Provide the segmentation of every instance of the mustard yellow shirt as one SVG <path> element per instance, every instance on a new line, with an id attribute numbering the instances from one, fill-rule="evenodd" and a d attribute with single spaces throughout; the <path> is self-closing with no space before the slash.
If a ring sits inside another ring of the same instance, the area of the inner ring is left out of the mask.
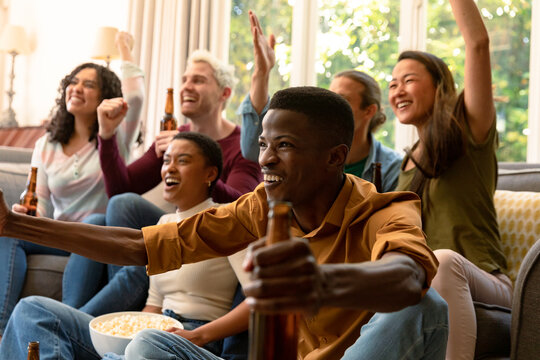
<path id="1" fill-rule="evenodd" d="M 426 270 L 426 288 L 436 272 L 437 260 L 427 245 L 421 227 L 420 202 L 415 193 L 406 192 L 377 193 L 372 184 L 352 175 L 346 175 L 346 180 L 337 198 L 319 227 L 306 235 L 293 218 L 291 235 L 309 240 L 312 251 L 319 264 L 338 263 L 356 263 L 380 259 L 385 252 L 396 251 L 410 256 Z M 233 203 L 204 211 L 177 224 L 165 224 L 142 228 L 148 257 L 147 271 L 151 275 L 178 268 L 183 264 L 234 253 L 266 234 L 268 206 L 264 187 L 261 183 L 252 193 L 246 194 Z M 364 310 L 323 307 L 316 316 L 300 321 L 299 348 L 299 357 L 303 359 L 335 359 L 341 357 L 347 348 L 353 344 L 359 336 L 361 326 L 367 322 L 373 314 Z"/>

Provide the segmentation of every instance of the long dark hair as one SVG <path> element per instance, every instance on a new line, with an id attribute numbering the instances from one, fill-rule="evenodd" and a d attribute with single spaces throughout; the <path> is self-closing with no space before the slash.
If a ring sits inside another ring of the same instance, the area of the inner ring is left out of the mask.
<path id="1" fill-rule="evenodd" d="M 68 75 L 63 78 L 58 89 L 58 95 L 55 106 L 51 111 L 51 118 L 47 130 L 49 133 L 49 140 L 52 142 L 58 142 L 62 144 L 67 144 L 74 131 L 74 115 L 68 112 L 66 106 L 66 89 L 76 75 L 82 70 L 86 68 L 91 68 L 96 70 L 97 76 L 97 85 L 100 91 L 100 100 L 113 98 L 122 96 L 121 84 L 120 80 L 116 74 L 107 68 L 94 63 L 85 63 L 78 66 Z M 93 125 L 89 141 L 93 140 L 97 137 L 98 127 L 97 115 Z"/>
<path id="2" fill-rule="evenodd" d="M 415 159 L 410 148 L 405 150 L 418 169 L 411 185 L 410 190 L 421 196 L 427 179 L 436 178 L 452 165 L 452 163 L 466 153 L 466 119 L 463 110 L 463 92 L 457 95 L 453 77 L 445 62 L 436 56 L 429 53 L 418 51 L 405 51 L 398 57 L 398 62 L 405 59 L 415 60 L 423 64 L 432 77 L 436 90 L 433 108 L 424 131 L 422 155 L 420 159 Z"/>

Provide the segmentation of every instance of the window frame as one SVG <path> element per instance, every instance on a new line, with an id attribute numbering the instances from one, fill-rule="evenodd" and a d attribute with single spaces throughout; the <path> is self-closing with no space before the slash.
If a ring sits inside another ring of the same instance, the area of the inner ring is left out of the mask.
<path id="1" fill-rule="evenodd" d="M 315 63 L 316 55 L 316 27 L 318 23 L 318 3 L 310 0 L 296 0 L 293 5 L 292 36 L 292 68 L 290 86 L 316 85 Z M 531 38 L 530 45 L 530 61 L 529 70 L 530 74 L 528 112 L 527 161 L 529 163 L 540 163 L 540 100 L 540 48 L 540 2 L 532 0 Z M 401 0 L 400 13 L 400 27 L 399 34 L 400 40 L 399 51 L 406 49 L 412 49 L 425 51 L 427 34 L 426 24 L 427 12 L 427 0 Z M 402 153 L 404 148 L 412 145 L 417 138 L 416 129 L 396 122 L 395 141 L 395 150 Z"/>

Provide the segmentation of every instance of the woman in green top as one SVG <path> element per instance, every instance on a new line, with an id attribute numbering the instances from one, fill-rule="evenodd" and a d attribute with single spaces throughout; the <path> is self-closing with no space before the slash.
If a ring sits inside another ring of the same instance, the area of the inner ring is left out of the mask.
<path id="1" fill-rule="evenodd" d="M 506 270 L 506 261 L 502 252 L 493 200 L 497 175 L 495 113 L 492 91 L 488 34 L 474 0 L 449 0 L 454 16 L 465 42 L 465 85 L 462 94 L 456 94 L 453 77 L 445 63 L 434 55 L 417 51 L 406 51 L 401 54 L 393 71 L 389 89 L 389 101 L 396 116 L 401 123 L 415 125 L 420 140 L 409 150 L 403 162 L 397 189 L 415 191 L 422 199 L 422 217 L 428 243 L 435 251 L 441 266 L 431 285 L 448 301 L 450 330 L 446 359 L 473 359 L 476 339 L 476 322 L 473 300 L 506 306 L 511 305 L 512 287 L 510 279 L 502 273 Z"/>

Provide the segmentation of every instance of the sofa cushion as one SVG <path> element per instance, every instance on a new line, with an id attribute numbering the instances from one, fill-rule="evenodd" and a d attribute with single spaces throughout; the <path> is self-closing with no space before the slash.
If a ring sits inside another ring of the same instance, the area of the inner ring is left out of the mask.
<path id="1" fill-rule="evenodd" d="M 5 200 L 9 207 L 13 204 L 19 202 L 19 198 L 25 187 L 30 167 L 30 163 L 22 163 L 0 162 L 0 187 L 3 192 Z"/>
<path id="2" fill-rule="evenodd" d="M 478 302 L 474 302 L 474 306 L 476 315 L 477 327 L 477 336 L 475 352 L 475 359 L 493 359 L 494 357 L 509 356 L 510 352 L 511 309 L 504 307 L 494 305 L 490 305 Z"/>
<path id="3" fill-rule="evenodd" d="M 25 282 L 21 294 L 21 298 L 32 295 L 37 295 L 49 297 L 61 301 L 62 299 L 62 284 L 63 272 L 69 258 L 69 256 L 36 254 L 27 256 L 27 272 Z"/>
<path id="4" fill-rule="evenodd" d="M 496 190 L 494 198 L 495 208 L 496 208 L 503 250 L 508 262 L 508 275 L 512 281 L 515 281 L 522 260 L 535 242 L 540 236 L 540 193 L 532 192 L 525 192 L 521 191 L 517 192 L 501 190 Z"/>

